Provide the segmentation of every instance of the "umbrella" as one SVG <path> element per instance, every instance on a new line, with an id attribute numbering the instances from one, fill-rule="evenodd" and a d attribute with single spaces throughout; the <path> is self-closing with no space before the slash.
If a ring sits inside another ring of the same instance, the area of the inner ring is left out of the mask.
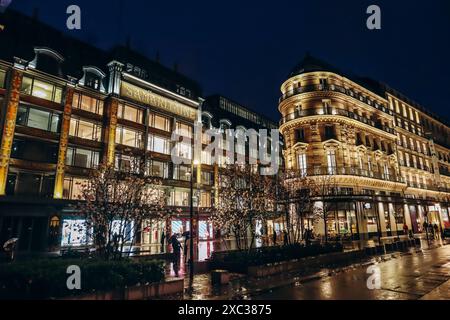
<path id="1" fill-rule="evenodd" d="M 20 238 L 12 238 L 8 240 L 4 243 L 3 248 L 6 251 L 12 250 L 11 249 L 16 243 L 19 239 Z"/>
<path id="2" fill-rule="evenodd" d="M 190 231 L 186 231 L 181 235 L 185 237 L 190 237 Z"/>

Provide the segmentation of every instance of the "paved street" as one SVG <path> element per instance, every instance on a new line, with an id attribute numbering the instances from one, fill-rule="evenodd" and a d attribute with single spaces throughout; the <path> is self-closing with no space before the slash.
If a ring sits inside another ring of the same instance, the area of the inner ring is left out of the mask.
<path id="1" fill-rule="evenodd" d="M 183 298 L 188 300 L 243 299 L 275 299 L 406 299 L 443 299 L 450 300 L 450 245 L 442 246 L 441 242 L 432 244 L 431 250 L 424 242 L 421 246 L 426 249 L 412 249 L 404 253 L 397 252 L 358 261 L 350 265 L 342 264 L 331 268 L 298 270 L 297 272 L 256 279 L 237 274 L 231 274 L 232 280 L 229 285 L 216 288 L 211 286 L 209 274 L 196 274 L 192 290 L 188 290 L 189 282 L 185 277 L 186 291 Z M 368 290 L 367 285 L 367 280 L 370 275 L 366 273 L 368 267 L 374 265 L 379 267 L 381 278 L 381 288 L 377 290 Z M 178 299 L 181 297 L 172 297 Z"/>
<path id="2" fill-rule="evenodd" d="M 368 265 L 359 267 L 317 280 L 303 282 L 301 281 L 286 285 L 252 297 L 254 299 L 308 299 L 312 300 L 321 299 L 379 299 L 383 300 L 392 299 L 450 299 L 450 246 L 437 248 L 401 255 L 376 264 L 380 268 L 381 282 L 381 289 L 369 290 L 366 283 L 369 276 L 366 272 Z"/>

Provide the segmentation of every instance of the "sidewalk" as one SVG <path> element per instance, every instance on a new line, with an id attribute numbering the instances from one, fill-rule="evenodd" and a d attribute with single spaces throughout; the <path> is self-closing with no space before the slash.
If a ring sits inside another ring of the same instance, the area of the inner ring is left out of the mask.
<path id="1" fill-rule="evenodd" d="M 219 287 L 212 287 L 209 273 L 195 275 L 194 278 L 192 288 L 189 287 L 189 279 L 187 274 L 180 272 L 180 277 L 184 277 L 185 283 L 185 290 L 184 299 L 189 300 L 227 300 L 231 299 L 238 300 L 251 298 L 251 296 L 272 290 L 276 288 L 292 284 L 303 284 L 307 282 L 316 280 L 367 265 L 373 264 L 375 262 L 385 261 L 424 250 L 428 250 L 450 244 L 448 240 L 446 244 L 439 242 L 432 242 L 429 246 L 425 238 L 420 249 L 411 248 L 408 252 L 395 252 L 374 257 L 321 269 L 312 269 L 298 270 L 292 273 L 284 274 L 262 278 L 250 278 L 242 274 L 230 273 L 230 284 Z M 448 295 L 450 295 L 450 281 L 447 286 L 443 286 L 440 290 L 448 290 Z M 434 295 L 442 295 L 438 290 L 436 293 L 430 292 L 430 298 Z"/>
<path id="2" fill-rule="evenodd" d="M 448 281 L 438 287 L 427 294 L 420 298 L 420 300 L 450 300 L 450 280 L 448 280 Z"/>

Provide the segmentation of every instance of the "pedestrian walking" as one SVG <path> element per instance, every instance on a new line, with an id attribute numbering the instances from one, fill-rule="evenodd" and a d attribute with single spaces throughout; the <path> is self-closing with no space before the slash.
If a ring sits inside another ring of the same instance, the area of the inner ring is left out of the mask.
<path id="1" fill-rule="evenodd" d="M 403 227 L 404 235 L 408 235 L 408 229 L 409 229 L 406 223 L 404 223 Z"/>
<path id="2" fill-rule="evenodd" d="M 309 229 L 307 228 L 306 228 L 304 233 L 304 237 L 306 245 L 309 245 L 311 242 L 310 237 L 311 239 L 311 233 Z"/>
<path id="3" fill-rule="evenodd" d="M 173 257 L 173 268 L 176 276 L 178 277 L 179 275 L 179 268 L 181 252 L 181 243 L 180 243 L 175 235 L 174 234 L 171 238 L 171 243 L 173 251 L 174 256 Z"/>
<path id="4" fill-rule="evenodd" d="M 277 243 L 277 235 L 275 229 L 273 232 L 273 236 L 272 234 L 273 238 L 273 241 L 274 247 Z"/>
<path id="5" fill-rule="evenodd" d="M 436 239 L 439 239 L 440 234 L 438 225 L 435 223 L 434 222 L 433 229 L 434 227 L 434 232 Z"/>
<path id="6" fill-rule="evenodd" d="M 430 235 L 431 233 L 431 238 L 434 240 L 435 239 L 434 228 L 432 224 L 430 224 L 432 223 L 428 224 Z"/>

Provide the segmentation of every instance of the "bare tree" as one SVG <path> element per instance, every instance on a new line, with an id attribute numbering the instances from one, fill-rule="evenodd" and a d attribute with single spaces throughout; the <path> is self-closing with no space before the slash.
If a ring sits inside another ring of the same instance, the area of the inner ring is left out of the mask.
<path id="1" fill-rule="evenodd" d="M 228 165 L 220 170 L 218 191 L 219 197 L 218 204 L 211 211 L 211 219 L 215 227 L 226 233 L 234 236 L 237 249 L 251 249 L 255 242 L 257 236 L 256 227 L 256 221 L 265 222 L 269 212 L 273 212 L 275 208 L 275 181 L 273 177 L 269 176 L 260 175 L 253 165 L 241 164 Z"/>
<path id="2" fill-rule="evenodd" d="M 144 219 L 164 219 L 169 213 L 165 208 L 167 196 L 161 186 L 161 179 L 147 176 L 137 170 L 135 164 L 125 168 L 121 171 L 117 170 L 112 166 L 100 165 L 98 169 L 92 171 L 87 181 L 81 184 L 81 192 L 80 199 L 75 206 L 76 210 L 85 215 L 88 229 L 93 231 L 93 240 L 99 254 L 106 259 L 120 259 L 125 245 L 129 243 L 129 253 L 136 240 L 137 231 L 141 226 Z"/>
<path id="3" fill-rule="evenodd" d="M 316 204 L 313 206 L 313 213 L 315 221 L 320 220 L 324 223 L 324 236 L 325 242 L 328 242 L 328 226 L 329 214 L 337 209 L 337 205 L 336 196 L 338 196 L 339 192 L 337 181 L 335 176 L 331 174 L 325 174 L 312 177 L 312 183 L 310 184 L 311 196 Z M 319 203 L 321 205 L 316 205 Z"/>
<path id="4" fill-rule="evenodd" d="M 288 234 L 288 243 L 299 243 L 302 239 L 304 233 L 305 227 L 304 223 L 305 219 L 311 216 L 313 211 L 313 203 L 311 195 L 311 190 L 314 189 L 314 180 L 297 170 L 286 170 L 279 174 L 277 186 L 277 198 L 279 203 L 279 207 L 283 211 L 286 223 L 286 227 Z"/>

